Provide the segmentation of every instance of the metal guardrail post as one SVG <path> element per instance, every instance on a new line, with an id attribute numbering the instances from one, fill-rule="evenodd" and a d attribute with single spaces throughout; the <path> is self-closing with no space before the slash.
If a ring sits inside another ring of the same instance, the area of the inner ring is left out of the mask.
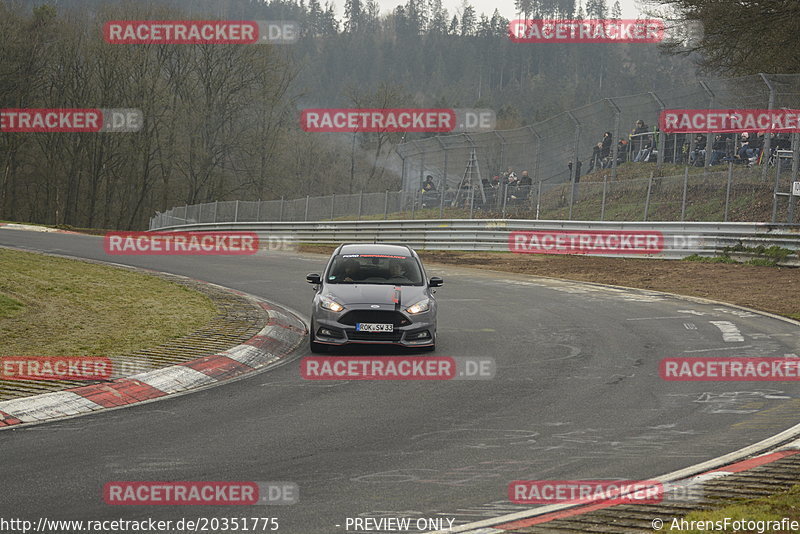
<path id="1" fill-rule="evenodd" d="M 687 197 L 688 179 L 689 169 L 688 164 L 685 168 L 683 184 L 682 200 L 681 209 L 681 222 L 685 221 L 685 213 Z"/>
<path id="2" fill-rule="evenodd" d="M 309 205 L 310 195 L 307 195 L 306 197 L 304 215 L 304 221 L 308 221 L 308 217 Z"/>
<path id="3" fill-rule="evenodd" d="M 357 219 L 357 220 L 361 220 L 363 205 L 363 189 L 362 189 L 359 194 L 358 214 Z"/>
<path id="4" fill-rule="evenodd" d="M 411 218 L 412 220 L 415 218 L 415 214 L 416 198 L 417 192 L 415 188 L 412 194 Z"/>
<path id="5" fill-rule="evenodd" d="M 262 201 L 260 198 L 257 203 L 257 209 L 256 218 L 256 222 L 260 222 L 260 218 L 261 206 Z"/>
<path id="6" fill-rule="evenodd" d="M 730 197 L 730 193 L 732 184 L 733 168 L 733 162 L 729 162 L 728 166 L 727 183 L 725 203 L 724 212 L 724 218 L 723 222 L 728 222 L 729 205 Z"/>
<path id="7" fill-rule="evenodd" d="M 384 220 L 388 220 L 388 207 L 389 189 L 385 190 L 384 209 Z"/>
<path id="8" fill-rule="evenodd" d="M 771 152 L 771 142 L 770 133 L 766 132 L 764 136 L 764 141 L 761 154 L 762 166 L 762 180 L 767 181 L 768 173 L 768 163 Z M 772 110 L 774 108 L 775 96 L 775 90 L 773 85 L 764 72 L 759 74 L 762 80 L 769 89 L 768 110 Z M 773 224 L 775 221 L 773 217 Z"/>
<path id="9" fill-rule="evenodd" d="M 234 222 L 238 222 L 238 218 L 239 206 L 240 201 L 236 199 L 235 203 L 234 218 Z"/>
<path id="10" fill-rule="evenodd" d="M 646 199 L 644 211 L 644 217 L 643 221 L 647 222 L 648 216 L 649 206 L 654 172 L 651 171 L 648 182 L 647 194 Z"/>
<path id="11" fill-rule="evenodd" d="M 214 206 L 214 213 L 213 222 L 216 223 L 217 221 L 217 217 L 218 201 L 215 201 Z"/>
<path id="12" fill-rule="evenodd" d="M 283 221 L 284 210 L 284 206 L 285 200 L 284 196 L 281 196 L 280 206 L 279 213 L 279 222 Z"/>
<path id="13" fill-rule="evenodd" d="M 334 193 L 332 194 L 331 205 L 331 215 L 330 219 L 333 220 L 335 219 L 335 202 L 336 194 Z"/>

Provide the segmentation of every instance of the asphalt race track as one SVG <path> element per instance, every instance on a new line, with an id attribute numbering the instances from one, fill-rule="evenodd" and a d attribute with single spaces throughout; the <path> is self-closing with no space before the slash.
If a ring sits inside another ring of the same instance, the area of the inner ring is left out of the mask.
<path id="1" fill-rule="evenodd" d="M 436 292 L 440 305 L 437 356 L 492 356 L 497 362 L 497 378 L 485 381 L 303 381 L 298 358 L 311 354 L 305 344 L 287 365 L 225 385 L 153 403 L 0 433 L 0 516 L 30 519 L 177 519 L 205 517 L 278 517 L 281 532 L 304 534 L 345 532 L 345 518 L 395 516 L 454 518 L 460 524 L 533 507 L 507 501 L 507 484 L 519 479 L 646 479 L 739 449 L 797 424 L 800 393 L 798 382 L 665 382 L 658 377 L 658 362 L 666 356 L 781 356 L 800 353 L 800 335 L 795 325 L 731 307 L 697 303 L 646 291 L 626 290 L 467 269 L 428 267 L 429 273 L 444 277 L 445 285 Z M 306 272 L 319 272 L 326 261 L 320 256 L 278 252 L 249 257 L 106 256 L 99 237 L 0 230 L 0 245 L 129 264 L 194 277 L 264 297 L 308 316 L 312 289 L 304 280 Z M 197 481 L 292 481 L 300 485 L 300 503 L 290 506 L 229 507 L 109 506 L 101 498 L 105 482 L 130 480 Z M 726 336 L 712 321 L 732 323 L 742 337 Z"/>

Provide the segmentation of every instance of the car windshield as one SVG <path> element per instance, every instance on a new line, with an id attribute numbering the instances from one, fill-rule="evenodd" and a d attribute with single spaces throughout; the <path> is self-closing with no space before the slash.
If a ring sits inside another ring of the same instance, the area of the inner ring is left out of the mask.
<path id="1" fill-rule="evenodd" d="M 417 261 L 413 257 L 400 255 L 368 254 L 347 254 L 335 256 L 327 272 L 327 283 L 334 284 L 354 284 L 405 285 L 423 285 L 423 277 Z"/>

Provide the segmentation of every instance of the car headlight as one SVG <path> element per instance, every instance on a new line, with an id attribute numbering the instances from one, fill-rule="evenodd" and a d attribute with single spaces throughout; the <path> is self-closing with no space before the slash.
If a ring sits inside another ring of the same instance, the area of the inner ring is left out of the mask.
<path id="1" fill-rule="evenodd" d="M 425 312 L 430 309 L 430 298 L 426 298 L 414 304 L 406 309 L 405 311 L 411 314 L 417 314 Z"/>
<path id="2" fill-rule="evenodd" d="M 334 312 L 338 312 L 344 309 L 342 305 L 334 300 L 328 296 L 323 296 L 320 300 L 320 307 Z"/>

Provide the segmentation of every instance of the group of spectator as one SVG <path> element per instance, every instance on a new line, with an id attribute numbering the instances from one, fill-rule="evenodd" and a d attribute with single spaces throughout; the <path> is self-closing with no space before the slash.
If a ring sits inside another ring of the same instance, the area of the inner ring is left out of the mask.
<path id="1" fill-rule="evenodd" d="M 760 163 L 766 134 L 763 132 L 717 133 L 712 141 L 709 165 L 728 163 L 751 165 Z M 656 127 L 651 129 L 643 120 L 637 120 L 628 138 L 617 140 L 617 165 L 627 161 L 640 162 L 656 162 L 660 130 Z M 707 146 L 707 136 L 699 133 L 693 137 L 689 134 L 672 134 L 665 139 L 663 161 L 701 166 L 705 165 Z M 613 134 L 607 130 L 601 139 L 593 148 L 587 173 L 599 168 L 609 168 L 613 166 Z M 771 151 L 790 148 L 791 143 L 787 134 L 779 134 L 771 133 L 770 137 Z"/>
<path id="2" fill-rule="evenodd" d="M 514 203 L 523 201 L 529 198 L 533 182 L 527 170 L 523 170 L 518 176 L 512 167 L 509 167 L 507 171 L 494 175 L 490 181 L 486 179 L 482 180 L 485 193 L 488 192 L 487 203 L 496 202 L 502 202 L 503 196 L 505 195 L 506 202 Z"/>
<path id="3" fill-rule="evenodd" d="M 445 191 L 445 202 L 452 205 L 458 201 L 474 202 L 475 206 L 490 209 L 502 206 L 504 197 L 506 203 L 511 205 L 521 203 L 529 199 L 533 183 L 528 171 L 524 170 L 518 175 L 512 166 L 504 172 L 495 174 L 491 179 L 481 178 L 481 191 L 476 190 L 474 198 L 470 195 L 471 183 L 465 179 L 455 191 Z M 423 182 L 421 190 L 423 207 L 431 207 L 439 204 L 442 198 L 432 175 L 428 175 Z"/>

